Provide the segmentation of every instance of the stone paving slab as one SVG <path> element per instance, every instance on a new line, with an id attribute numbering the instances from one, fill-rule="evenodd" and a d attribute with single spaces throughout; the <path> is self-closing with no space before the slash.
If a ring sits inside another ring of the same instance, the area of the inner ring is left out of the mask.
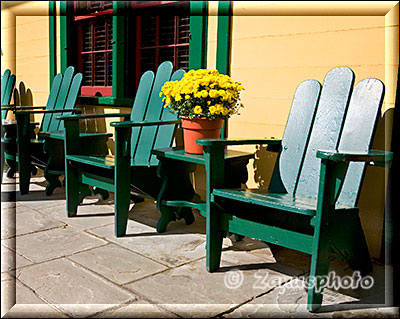
<path id="1" fill-rule="evenodd" d="M 93 202 L 88 202 L 84 205 L 80 206 L 78 212 L 77 216 L 73 217 L 68 217 L 67 214 L 65 201 L 60 205 L 53 207 L 41 209 L 41 213 L 51 217 L 57 220 L 62 221 L 67 224 L 83 230 L 105 225 L 114 224 L 114 209 L 113 205 L 100 204 L 96 204 L 98 198 Z"/>
<path id="2" fill-rule="evenodd" d="M 15 270 L 16 268 L 20 268 L 24 266 L 32 264 L 32 262 L 25 258 L 20 255 L 14 251 L 2 245 L 1 250 L 1 272 L 9 271 L 11 270 Z"/>
<path id="3" fill-rule="evenodd" d="M 63 222 L 61 222 L 43 214 L 31 209 L 27 209 L 24 211 L 16 214 L 16 234 L 17 236 L 51 229 L 67 225 Z"/>
<path id="4" fill-rule="evenodd" d="M 93 313 L 112 307 L 109 305 L 121 304 L 138 299 L 136 295 L 126 290 L 114 285 L 71 261 L 64 258 L 27 267 L 16 271 L 16 276 L 20 281 L 34 290 L 36 294 L 48 302 L 54 304 L 59 308 L 68 314 L 73 315 L 74 309 L 71 305 L 84 305 Z M 92 304 L 98 305 L 98 309 L 89 309 Z"/>
<path id="5" fill-rule="evenodd" d="M 92 317 L 94 318 L 179 318 L 177 315 L 165 310 L 158 306 L 153 304 L 148 303 L 142 300 L 136 301 L 128 305 L 118 305 L 114 308 L 103 312 Z"/>
<path id="6" fill-rule="evenodd" d="M 267 264 L 265 259 L 243 252 L 243 254 L 235 254 L 234 258 L 229 253 L 222 257 L 221 270 L 213 273 L 207 272 L 204 258 L 200 260 L 166 271 L 126 285 L 126 287 L 138 294 L 143 295 L 154 303 L 162 305 L 165 308 L 183 317 L 190 317 L 193 313 L 193 308 L 181 305 L 197 305 L 198 311 L 202 310 L 201 315 L 207 317 L 214 316 L 235 306 L 248 301 L 263 292 L 255 287 L 257 280 L 256 274 L 261 266 L 263 269 Z M 292 278 L 268 269 L 268 276 L 267 281 L 287 281 Z M 239 263 L 243 265 L 244 262 L 252 267 L 238 267 Z"/>
<path id="7" fill-rule="evenodd" d="M 118 284 L 125 284 L 159 272 L 168 269 L 166 266 L 148 259 L 131 251 L 114 244 L 108 244 L 110 245 L 103 246 L 73 255 L 69 259 L 93 271 Z"/>
<path id="8" fill-rule="evenodd" d="M 16 251 L 23 256 L 35 262 L 40 262 L 66 256 L 81 251 L 100 246 L 105 245 L 107 242 L 85 233 L 77 230 L 70 226 L 65 228 L 61 227 L 55 229 L 51 229 L 46 231 L 19 236 L 16 239 Z"/>
<path id="9" fill-rule="evenodd" d="M 156 228 L 133 221 L 129 221 L 125 237 L 116 238 L 114 234 L 114 225 L 109 225 L 92 229 L 87 232 L 115 243 L 169 267 L 174 267 L 200 258 L 205 256 L 205 238 L 192 234 L 188 234 L 184 232 L 174 231 L 169 230 L 162 234 L 157 233 Z"/>

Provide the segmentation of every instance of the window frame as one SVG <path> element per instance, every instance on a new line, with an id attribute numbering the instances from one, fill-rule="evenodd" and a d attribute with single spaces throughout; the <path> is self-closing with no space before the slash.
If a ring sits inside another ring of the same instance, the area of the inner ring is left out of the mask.
<path id="1" fill-rule="evenodd" d="M 112 81 L 112 96 L 108 96 L 98 97 L 94 96 L 86 97 L 80 96 L 80 101 L 86 104 L 105 105 L 132 106 L 134 95 L 132 88 L 132 82 L 136 79 L 129 79 L 124 63 L 125 60 L 128 56 L 127 52 L 128 46 L 124 44 L 127 38 L 128 30 L 127 16 L 132 12 L 129 11 L 127 15 L 127 10 L 132 10 L 132 2 L 113 1 L 113 33 L 112 70 L 113 74 Z M 190 1 L 190 34 L 191 36 L 189 44 L 189 69 L 206 68 L 207 54 L 208 10 L 208 1 Z M 71 6 L 66 4 L 70 1 L 60 1 L 60 60 L 61 72 L 64 72 L 68 65 L 76 65 L 70 52 L 76 48 L 70 26 L 72 15 Z M 52 58 L 50 68 L 55 70 L 56 59 Z M 56 41 L 49 41 L 54 51 L 56 46 Z M 154 1 L 160 4 L 172 2 L 173 1 Z M 55 23 L 51 25 L 54 29 L 48 33 L 55 32 L 56 28 Z M 151 4 L 144 3 L 143 6 L 147 6 Z"/>

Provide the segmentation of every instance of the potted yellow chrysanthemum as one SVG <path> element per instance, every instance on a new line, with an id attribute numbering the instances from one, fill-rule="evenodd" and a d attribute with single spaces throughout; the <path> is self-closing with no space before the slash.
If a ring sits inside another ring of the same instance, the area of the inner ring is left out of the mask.
<path id="1" fill-rule="evenodd" d="M 195 154 L 202 154 L 202 146 L 196 144 L 197 138 L 219 138 L 224 119 L 228 118 L 234 114 L 238 114 L 239 109 L 244 106 L 240 102 L 240 91 L 245 90 L 240 82 L 235 82 L 227 75 L 220 74 L 217 70 L 211 70 L 201 69 L 188 71 L 180 81 L 172 81 L 166 82 L 162 88 L 160 95 L 164 94 L 163 102 L 165 102 L 164 107 L 168 107 L 172 112 L 177 114 L 181 118 L 184 135 L 185 152 Z"/>

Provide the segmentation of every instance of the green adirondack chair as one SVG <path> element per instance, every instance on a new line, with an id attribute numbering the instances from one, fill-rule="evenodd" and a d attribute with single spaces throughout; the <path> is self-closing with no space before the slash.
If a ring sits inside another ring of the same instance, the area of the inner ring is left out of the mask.
<path id="1" fill-rule="evenodd" d="M 7 116 L 11 100 L 12 95 L 14 88 L 16 78 L 9 69 L 6 69 L 1 77 L 1 103 L 2 111 L 1 109 L 2 120 L 7 118 Z M 2 145 L 1 154 L 1 183 L 2 181 L 3 173 L 5 157 L 4 151 L 4 147 Z M 4 136 L 3 123 L 2 124 L 1 137 L 2 141 L 4 140 Z"/>
<path id="2" fill-rule="evenodd" d="M 156 174 L 158 161 L 151 153 L 153 148 L 170 147 L 173 141 L 176 126 L 179 122 L 175 116 L 163 107 L 163 103 L 159 94 L 164 83 L 170 80 L 180 80 L 184 74 L 184 70 L 178 70 L 172 74 L 173 66 L 171 62 L 167 61 L 159 65 L 156 75 L 151 71 L 145 72 L 141 77 L 132 110 L 132 114 L 79 115 L 58 117 L 64 120 L 66 133 L 65 138 L 67 211 L 69 218 L 76 215 L 79 204 L 85 196 L 90 194 L 88 185 L 93 186 L 101 190 L 115 192 L 115 233 L 117 237 L 125 235 L 127 223 L 131 192 L 138 198 L 148 197 L 156 199 L 161 186 L 161 181 Z M 126 121 L 110 123 L 115 127 L 115 157 L 103 155 L 82 155 L 81 149 L 77 146 L 79 126 L 78 120 L 106 116 L 123 116 Z"/>
<path id="3" fill-rule="evenodd" d="M 322 292 L 315 289 L 322 286 L 323 275 L 327 275 L 330 257 L 344 259 L 353 270 L 359 270 L 363 275 L 372 270 L 372 264 L 358 214 L 357 202 L 366 163 L 381 166 L 390 165 L 393 153 L 369 149 L 374 132 L 377 118 L 383 100 L 384 86 L 378 79 L 366 79 L 357 84 L 353 90 L 354 75 L 350 68 L 339 67 L 332 70 L 326 75 L 322 89 L 318 81 L 310 80 L 301 83 L 295 93 L 282 141 L 272 140 L 197 140 L 204 148 L 204 152 L 207 159 L 206 171 L 208 183 L 207 188 L 207 271 L 214 272 L 219 268 L 223 235 L 229 232 L 247 236 L 300 251 L 311 255 L 310 282 L 308 293 L 308 309 L 313 312 L 320 307 L 322 300 Z M 244 145 L 257 144 L 280 145 L 278 158 L 268 190 L 254 189 L 221 189 L 224 176 L 223 150 L 228 145 Z"/>
<path id="4" fill-rule="evenodd" d="M 59 114 L 75 112 L 81 111 L 74 109 L 77 97 L 80 89 L 82 78 L 82 74 L 78 73 L 74 75 L 74 67 L 70 66 L 65 70 L 64 75 L 58 73 L 54 78 L 47 103 L 45 107 L 29 107 L 21 109 L 19 107 L 15 112 L 17 124 L 17 147 L 20 190 L 20 194 L 27 194 L 29 189 L 32 166 L 42 168 L 46 179 L 49 183 L 46 187 L 46 195 L 50 195 L 56 187 L 62 186 L 58 177 L 64 173 L 63 122 L 56 119 L 54 114 Z M 39 131 L 36 137 L 32 134 L 30 119 L 30 115 L 40 113 L 44 114 Z M 100 134 L 100 138 L 104 140 L 109 137 L 104 134 Z M 88 133 L 89 138 L 93 135 Z"/>

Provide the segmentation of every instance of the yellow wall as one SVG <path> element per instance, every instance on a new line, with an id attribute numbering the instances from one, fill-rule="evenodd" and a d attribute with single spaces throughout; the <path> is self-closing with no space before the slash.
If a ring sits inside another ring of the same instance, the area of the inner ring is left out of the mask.
<path id="1" fill-rule="evenodd" d="M 25 86 L 25 92 L 20 92 L 22 96 L 21 100 L 22 104 L 33 105 L 45 105 L 49 94 L 49 29 L 48 6 L 47 2 L 38 1 L 24 2 L 8 2 L 3 1 L 1 13 L 1 33 L 2 37 L 1 44 L 2 51 L 1 62 L 1 73 L 8 67 L 16 76 L 16 88 L 20 91 L 21 81 Z M 10 111 L 8 117 L 14 116 Z M 37 116 L 36 120 L 40 120 L 41 116 Z"/>

